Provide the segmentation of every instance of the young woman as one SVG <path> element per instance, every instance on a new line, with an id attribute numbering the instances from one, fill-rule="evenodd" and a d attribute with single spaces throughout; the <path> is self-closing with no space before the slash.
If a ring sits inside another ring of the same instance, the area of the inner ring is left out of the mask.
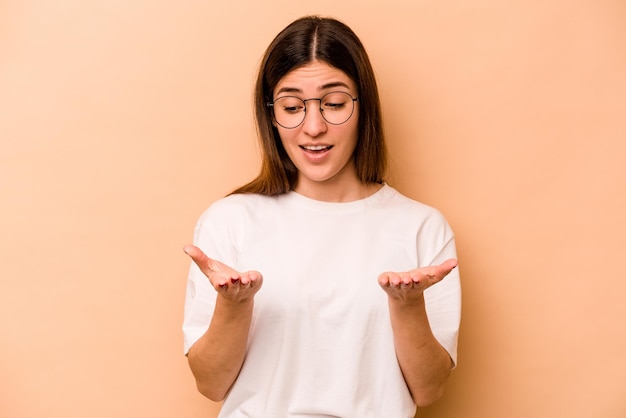
<path id="1" fill-rule="evenodd" d="M 403 196 L 384 182 L 386 155 L 376 81 L 364 47 L 350 28 L 335 19 L 305 16 L 286 27 L 267 48 L 258 76 L 255 95 L 255 114 L 263 152 L 262 170 L 256 179 L 210 206 L 197 222 L 194 244 L 183 248 L 193 261 L 189 275 L 184 324 L 185 348 L 199 391 L 212 400 L 225 400 L 219 417 L 374 417 L 409 418 L 415 415 L 416 405 L 428 405 L 440 397 L 449 374 L 455 364 L 460 314 L 460 285 L 453 232 L 439 211 Z"/>

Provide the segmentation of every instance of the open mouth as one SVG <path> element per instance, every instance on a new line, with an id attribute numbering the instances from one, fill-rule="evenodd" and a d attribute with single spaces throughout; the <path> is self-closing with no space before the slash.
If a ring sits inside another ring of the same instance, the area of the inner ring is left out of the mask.
<path id="1" fill-rule="evenodd" d="M 325 152 L 329 150 L 334 146 L 331 145 L 317 145 L 313 146 L 300 146 L 300 148 L 308 152 L 315 153 L 321 153 Z"/>

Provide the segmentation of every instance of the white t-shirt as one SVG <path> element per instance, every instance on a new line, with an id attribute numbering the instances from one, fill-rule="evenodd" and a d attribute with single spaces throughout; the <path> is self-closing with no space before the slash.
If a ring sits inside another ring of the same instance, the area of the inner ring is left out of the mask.
<path id="1" fill-rule="evenodd" d="M 386 184 L 379 191 L 365 199 L 346 203 L 334 203 L 312 200 L 294 192 L 272 197 L 247 194 L 232 195 L 215 202 L 200 218 L 195 229 L 195 243 L 210 257 L 223 262 L 239 271 L 256 270 L 263 274 L 263 285 L 256 295 L 246 357 L 240 373 L 224 402 L 219 417 L 290 418 L 351 418 L 409 418 L 414 416 L 416 408 L 405 383 L 395 353 L 386 293 L 378 285 L 377 276 L 384 271 L 406 271 L 419 267 L 438 264 L 456 255 L 453 233 L 442 215 L 435 209 L 407 198 Z M 457 339 L 460 320 L 461 298 L 458 269 L 454 269 L 445 279 L 425 292 L 427 313 L 433 333 L 456 363 Z M 217 293 L 193 262 L 189 273 L 184 322 L 185 352 L 203 335 L 209 326 Z"/>

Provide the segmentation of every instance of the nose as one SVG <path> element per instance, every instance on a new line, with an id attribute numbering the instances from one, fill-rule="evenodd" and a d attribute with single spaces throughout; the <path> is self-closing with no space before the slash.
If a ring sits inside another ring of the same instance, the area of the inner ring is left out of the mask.
<path id="1" fill-rule="evenodd" d="M 320 101 L 317 101 L 320 99 L 310 99 L 311 101 L 306 101 L 306 108 L 305 117 L 303 123 L 303 128 L 304 132 L 313 137 L 317 136 L 327 131 L 327 125 L 325 120 L 322 115 L 322 110 L 319 105 Z"/>

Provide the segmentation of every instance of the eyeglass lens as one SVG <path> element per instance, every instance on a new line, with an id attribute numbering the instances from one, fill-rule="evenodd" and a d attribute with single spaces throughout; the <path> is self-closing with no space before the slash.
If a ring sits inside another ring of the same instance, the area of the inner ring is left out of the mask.
<path id="1" fill-rule="evenodd" d="M 318 99 L 314 98 L 304 100 L 298 97 L 292 96 L 283 96 L 276 99 L 273 103 L 274 118 L 278 124 L 285 128 L 294 128 L 300 125 L 304 120 L 306 113 L 306 102 L 311 101 L 319 101 L 322 117 L 330 124 L 337 125 L 345 123 L 351 116 L 353 112 L 355 99 L 349 94 L 345 92 L 331 92 Z"/>

